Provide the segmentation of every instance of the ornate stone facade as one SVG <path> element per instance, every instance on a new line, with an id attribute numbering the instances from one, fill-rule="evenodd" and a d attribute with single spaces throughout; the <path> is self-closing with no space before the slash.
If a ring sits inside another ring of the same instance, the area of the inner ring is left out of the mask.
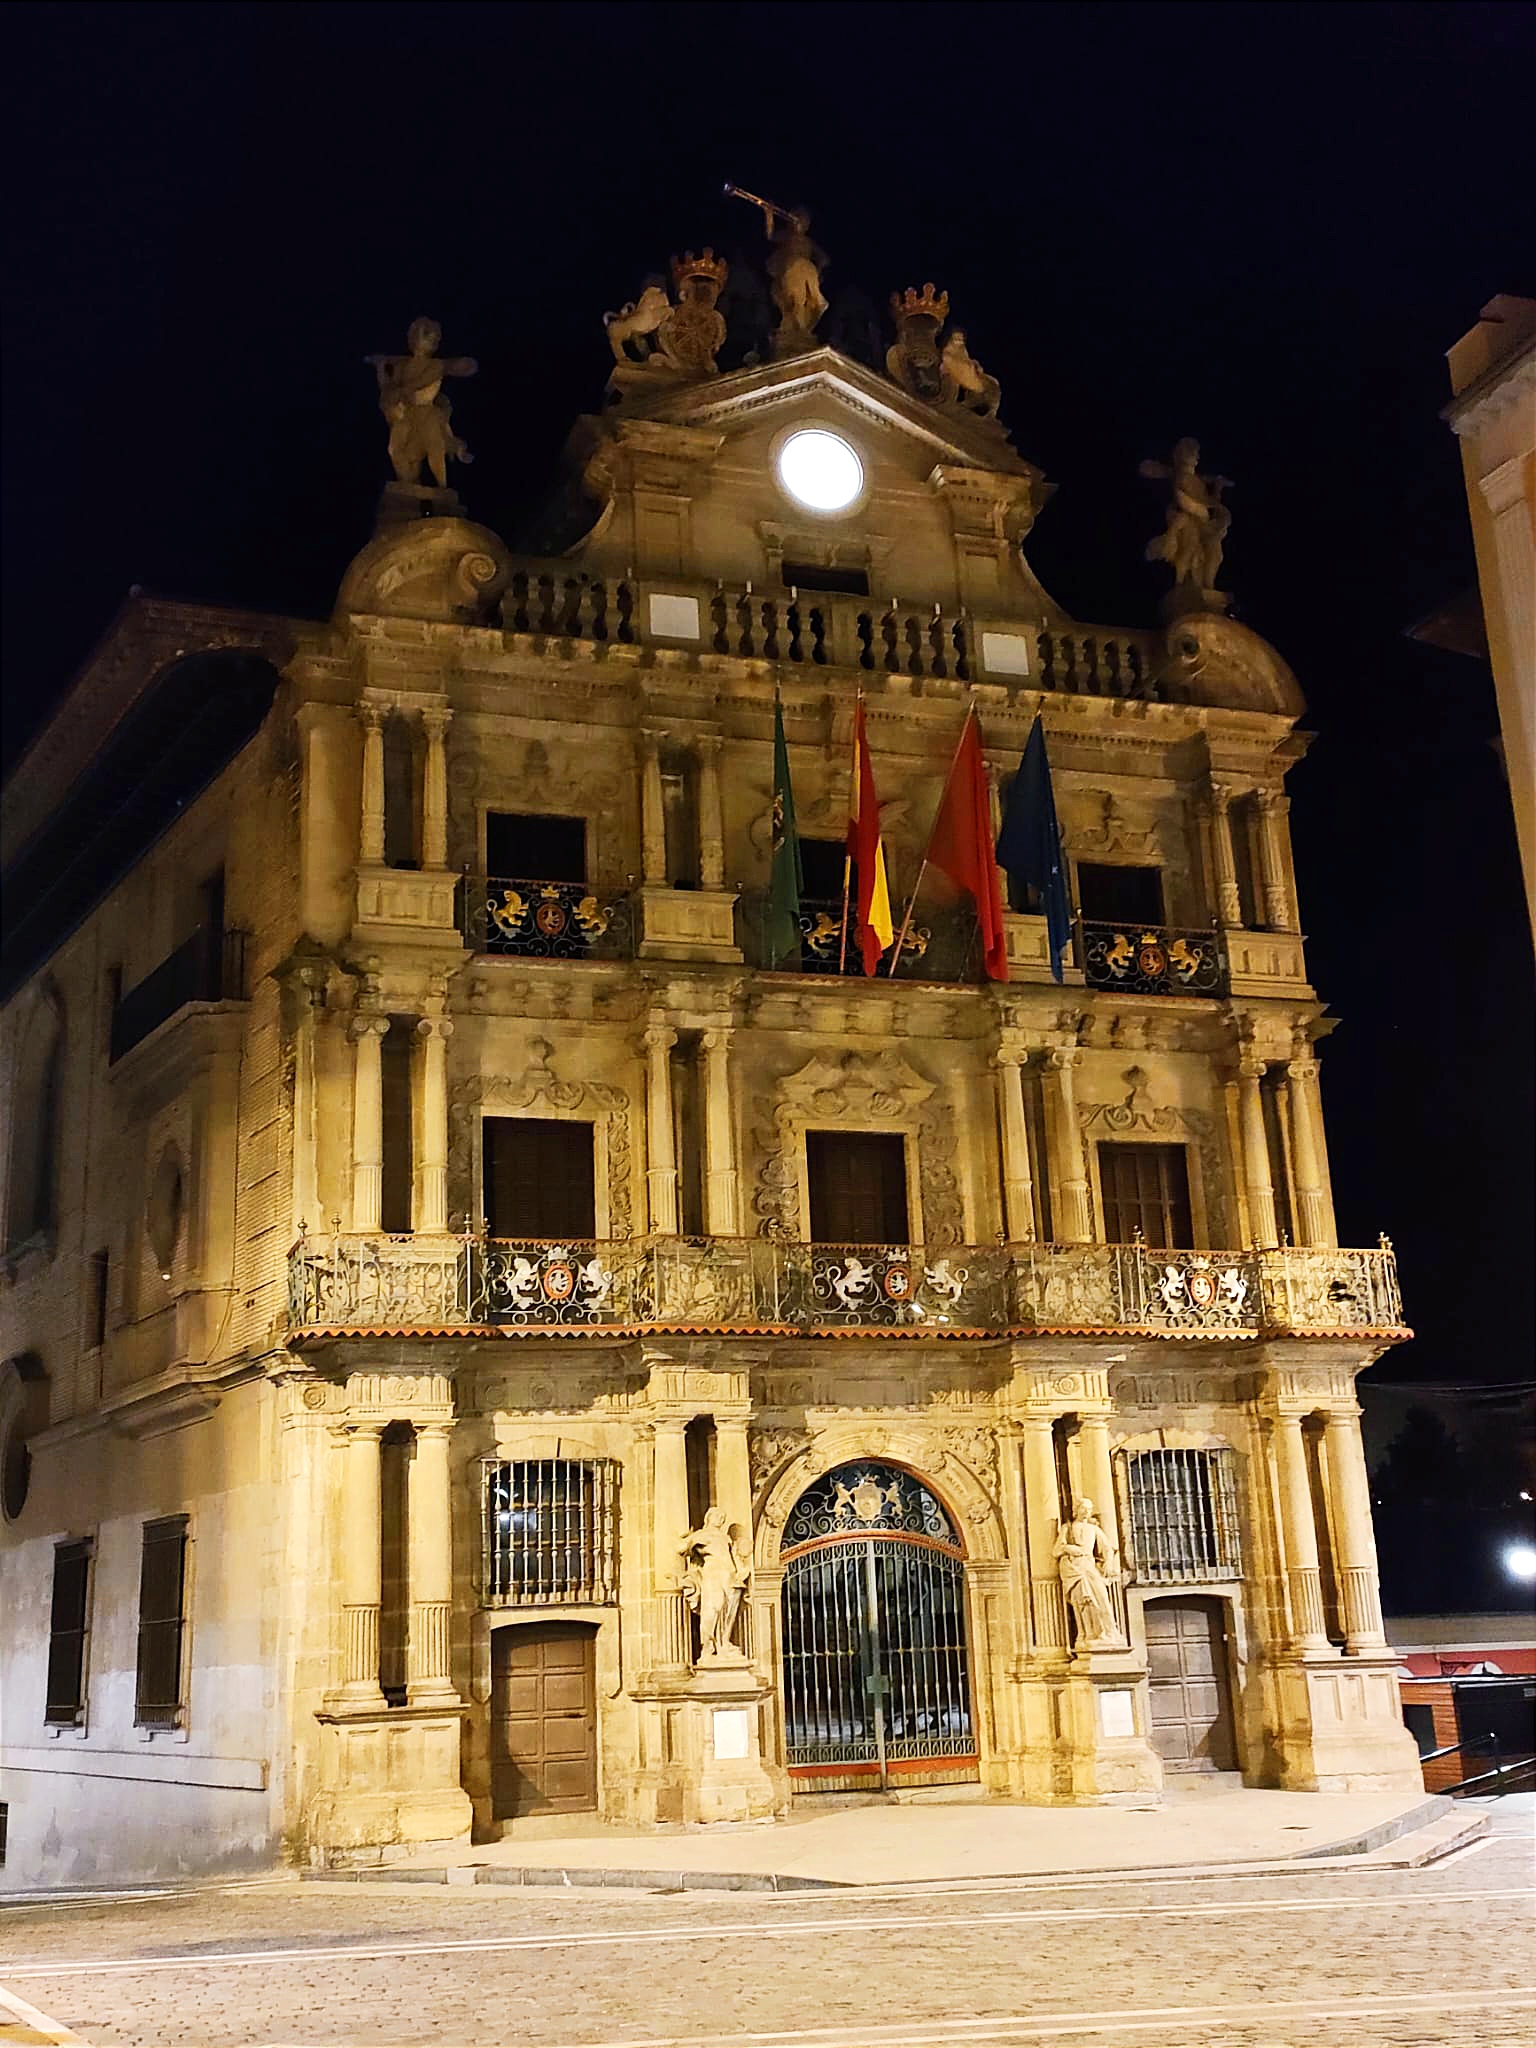
<path id="1" fill-rule="evenodd" d="M 409 1842 L 495 1836 L 534 1808 L 666 1823 L 767 1815 L 826 1789 L 977 1779 L 996 1797 L 1095 1801 L 1193 1765 L 1293 1787 L 1415 1784 L 1381 1625 L 1352 1381 L 1403 1330 L 1390 1251 L 1335 1245 L 1315 1050 L 1329 1024 L 1305 974 L 1282 793 L 1303 701 L 1282 659 L 1190 586 L 1165 628 L 1106 632 L 1070 621 L 1034 580 L 1021 545 L 1050 490 L 996 420 L 998 393 L 935 292 L 905 294 L 886 375 L 819 342 L 819 253 L 798 214 L 768 211 L 778 327 L 756 360 L 731 369 L 707 250 L 610 322 L 614 403 L 573 438 L 558 553 L 518 558 L 415 471 L 452 447 L 445 413 L 399 444 L 380 530 L 347 572 L 330 621 L 264 629 L 283 683 L 204 791 L 75 928 L 21 965 L 0 1020 L 10 1125 L 3 1385 L 9 1880 L 158 1875 L 168 1832 L 180 1864 L 376 1859 Z M 778 696 L 805 835 L 841 843 L 851 716 L 862 691 L 894 897 L 906 904 L 966 708 L 978 711 L 998 803 L 1037 713 L 1044 721 L 1081 919 L 1062 984 L 1052 978 L 1043 917 L 1007 914 L 1008 981 L 985 983 L 938 909 L 899 976 L 837 973 L 837 956 L 765 966 L 760 938 Z M 189 1542 L 175 1719 L 146 1723 L 134 1693 L 137 1570 L 143 1527 L 173 1520 Z M 823 1244 L 812 1152 L 877 1141 L 907 1219 L 891 1242 Z M 835 1690 L 817 1689 L 805 1632 L 878 1583 L 896 1652 L 931 1666 L 930 1706 L 881 1688 L 850 1637 Z M 44 1700 L 54 1559 L 75 1543 L 92 1558 L 90 1644 L 75 1705 Z M 841 511 L 795 502 L 780 457 L 801 432 L 841 441 L 863 481 Z M 53 793 L 7 792 L 29 840 L 96 744 L 73 699 L 41 746 Z M 574 1751 L 518 1749 L 510 1706 L 567 1688 L 585 1732 Z M 1197 1633 L 1221 1711 L 1206 1728 L 1170 1712 L 1163 1664 Z M 251 648 L 247 626 L 189 610 L 179 647 Z M 206 961 L 213 916 L 244 940 L 242 973 Z M 70 1131 L 64 1152 L 38 1137 L 52 1103 Z"/>

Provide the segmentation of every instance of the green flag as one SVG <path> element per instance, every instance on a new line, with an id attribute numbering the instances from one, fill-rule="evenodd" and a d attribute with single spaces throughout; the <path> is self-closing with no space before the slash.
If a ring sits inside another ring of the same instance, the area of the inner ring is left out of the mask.
<path id="1" fill-rule="evenodd" d="M 801 937 L 799 919 L 803 876 L 800 847 L 780 698 L 775 692 L 775 737 L 770 878 L 765 923 L 767 963 L 775 968 L 790 956 L 798 956 Z"/>

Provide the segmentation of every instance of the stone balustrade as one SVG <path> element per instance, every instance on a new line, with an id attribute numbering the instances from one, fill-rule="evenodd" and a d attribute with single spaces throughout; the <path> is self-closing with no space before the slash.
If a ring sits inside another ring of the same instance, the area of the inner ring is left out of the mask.
<path id="1" fill-rule="evenodd" d="M 299 1240 L 290 1255 L 289 1333 L 397 1330 L 428 1333 L 675 1330 L 776 1334 L 863 1331 L 974 1338 L 1051 1331 L 1188 1333 L 1203 1336 L 1403 1329 L 1394 1254 L 1385 1242 L 1375 1250 L 1285 1247 L 1247 1252 L 1158 1250 L 1139 1245 L 844 1246 L 726 1237 L 564 1241 L 352 1234 Z"/>
<path id="2" fill-rule="evenodd" d="M 1159 700 L 1164 694 L 1156 681 L 1157 636 L 1088 628 L 1037 632 L 1029 622 L 977 619 L 962 610 L 902 598 L 675 580 L 666 582 L 577 572 L 567 561 L 518 558 L 502 601 L 503 624 L 513 633 L 604 648 L 616 646 L 671 647 L 773 663 L 844 668 L 911 681 L 1022 681 L 1067 694 Z"/>

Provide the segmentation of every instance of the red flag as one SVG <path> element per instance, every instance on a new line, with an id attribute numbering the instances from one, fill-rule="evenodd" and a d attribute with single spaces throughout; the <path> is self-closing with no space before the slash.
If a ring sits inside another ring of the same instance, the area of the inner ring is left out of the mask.
<path id="1" fill-rule="evenodd" d="M 971 711 L 963 728 L 925 858 L 975 901 L 987 976 L 1000 982 L 1009 979 L 999 872 L 994 855 L 988 785 L 977 718 Z"/>
<path id="2" fill-rule="evenodd" d="M 884 951 L 891 945 L 894 935 L 872 766 L 866 734 L 862 695 L 856 702 L 851 770 L 850 815 L 846 838 L 845 889 L 849 862 L 857 869 L 857 897 L 854 930 L 866 977 L 874 974 Z"/>

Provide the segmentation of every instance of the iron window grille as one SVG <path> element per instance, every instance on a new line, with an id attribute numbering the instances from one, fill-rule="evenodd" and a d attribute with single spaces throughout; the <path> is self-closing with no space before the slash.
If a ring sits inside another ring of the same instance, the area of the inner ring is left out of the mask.
<path id="1" fill-rule="evenodd" d="M 1224 1449 L 1155 1449 L 1125 1454 L 1124 1467 L 1130 1516 L 1132 1562 L 1136 1579 L 1143 1583 L 1188 1583 L 1239 1577 L 1241 1563 L 1234 1452 Z"/>
<path id="2" fill-rule="evenodd" d="M 177 1726 L 182 1714 L 182 1683 L 187 1517 L 178 1515 L 144 1525 L 141 1570 L 135 1720 L 137 1725 Z"/>
<path id="3" fill-rule="evenodd" d="M 612 1460 L 578 1461 L 552 1458 L 516 1461 L 486 1460 L 484 1468 L 484 1533 L 485 1593 L 487 1604 L 505 1606 L 612 1604 L 617 1596 L 618 1463 Z"/>

